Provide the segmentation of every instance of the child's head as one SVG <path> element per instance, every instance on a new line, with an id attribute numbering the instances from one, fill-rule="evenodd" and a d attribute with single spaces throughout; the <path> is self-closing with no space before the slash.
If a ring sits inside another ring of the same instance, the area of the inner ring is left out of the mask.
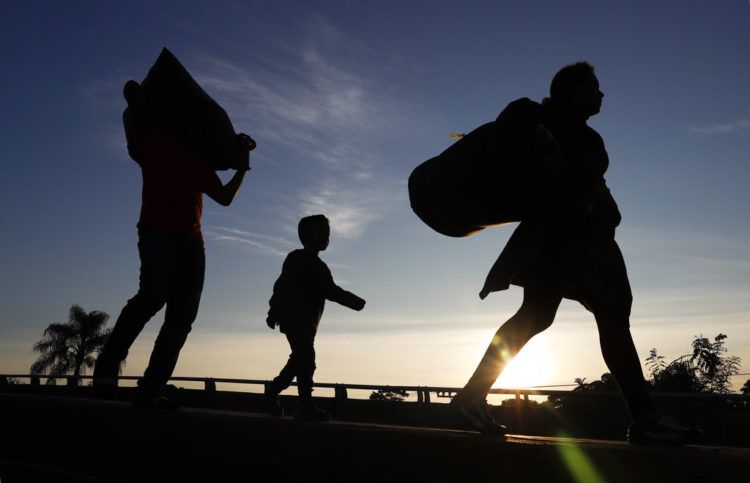
<path id="1" fill-rule="evenodd" d="M 305 217 L 301 219 L 298 225 L 298 232 L 299 238 L 304 248 L 312 250 L 321 251 L 325 250 L 328 246 L 330 234 L 330 228 L 329 221 L 323 214 L 318 214 Z"/>

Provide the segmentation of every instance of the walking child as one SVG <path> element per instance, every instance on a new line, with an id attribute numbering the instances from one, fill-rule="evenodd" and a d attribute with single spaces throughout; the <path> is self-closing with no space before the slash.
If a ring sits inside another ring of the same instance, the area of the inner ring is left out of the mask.
<path id="1" fill-rule="evenodd" d="M 329 220 L 322 214 L 303 217 L 298 224 L 298 236 L 304 248 L 294 250 L 288 254 L 283 264 L 282 271 L 273 288 L 273 294 L 269 302 L 270 307 L 266 321 L 271 330 L 278 326 L 289 342 L 291 353 L 286 364 L 267 389 L 266 395 L 272 414 L 279 416 L 284 415 L 278 397 L 281 392 L 290 386 L 296 376 L 299 396 L 299 408 L 294 418 L 301 421 L 324 421 L 330 419 L 330 414 L 313 403 L 311 395 L 313 388 L 313 375 L 316 368 L 315 361 L 314 339 L 322 316 L 326 298 L 357 311 L 364 309 L 365 300 L 337 286 L 327 265 L 319 257 L 319 252 L 328 248 L 330 233 Z"/>

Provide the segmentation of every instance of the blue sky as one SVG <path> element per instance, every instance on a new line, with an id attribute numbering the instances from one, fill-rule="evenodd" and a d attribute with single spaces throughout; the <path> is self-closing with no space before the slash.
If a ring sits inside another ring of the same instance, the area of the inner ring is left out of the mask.
<path id="1" fill-rule="evenodd" d="M 416 165 L 448 147 L 453 132 L 465 132 L 492 119 L 514 98 L 544 98 L 552 75 L 565 64 L 586 59 L 595 65 L 605 97 L 601 114 L 589 123 L 603 135 L 612 163 L 606 177 L 625 217 L 617 235 L 628 264 L 635 297 L 631 326 L 642 358 L 654 346 L 669 358 L 686 353 L 693 335 L 727 333 L 730 352 L 743 357 L 743 372 L 750 372 L 750 219 L 745 212 L 749 204 L 750 86 L 750 4 L 746 2 L 503 2 L 131 2 L 127 4 L 10 2 L 0 4 L 0 56 L 3 64 L 0 131 L 0 372 L 26 372 L 34 357 L 29 348 L 49 322 L 65 320 L 70 304 L 107 311 L 114 319 L 137 287 L 136 225 L 140 199 L 140 171 L 126 154 L 120 118 L 124 103 L 120 90 L 126 79 L 142 79 L 163 46 L 168 46 L 228 112 L 238 130 L 249 132 L 258 142 L 251 172 L 233 206 L 224 209 L 207 199 L 203 221 L 208 267 L 201 309 L 175 374 L 270 379 L 289 351 L 283 338 L 264 327 L 267 301 L 285 253 L 296 247 L 296 220 L 308 213 L 323 212 L 332 220 L 332 245 L 323 255 L 339 283 L 369 300 L 365 312 L 355 313 L 329 303 L 318 340 L 318 381 L 462 385 L 499 324 L 513 314 L 520 301 L 520 288 L 498 293 L 481 302 L 476 294 L 513 227 L 492 228 L 467 239 L 449 239 L 431 231 L 409 209 L 405 180 Z M 534 340 L 513 369 L 525 377 L 500 383 L 566 384 L 576 377 L 596 378 L 604 371 L 592 316 L 573 302 L 565 302 L 552 329 Z M 163 316 L 156 316 L 132 350 L 126 373 L 140 374 Z"/>

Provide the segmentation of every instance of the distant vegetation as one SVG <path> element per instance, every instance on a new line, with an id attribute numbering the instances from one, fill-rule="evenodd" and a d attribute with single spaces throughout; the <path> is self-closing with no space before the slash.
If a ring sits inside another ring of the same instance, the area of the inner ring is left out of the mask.
<path id="1" fill-rule="evenodd" d="M 693 351 L 679 357 L 668 364 L 664 362 L 664 357 L 659 355 L 656 349 L 651 349 L 650 354 L 646 361 L 646 365 L 650 372 L 650 382 L 657 391 L 669 391 L 726 394 L 731 392 L 729 380 L 731 376 L 738 374 L 741 361 L 740 357 L 725 355 L 727 351 L 725 344 L 726 334 L 718 334 L 712 342 L 702 336 L 696 336 L 691 345 Z"/>
<path id="2" fill-rule="evenodd" d="M 728 355 L 725 343 L 727 336 L 720 333 L 711 341 L 702 335 L 695 337 L 691 344 L 691 351 L 667 363 L 664 357 L 658 354 L 657 349 L 653 348 L 646 359 L 646 367 L 650 373 L 648 382 L 655 391 L 715 394 L 727 394 L 731 392 L 729 378 L 739 373 L 741 357 Z M 575 378 L 577 386 L 572 392 L 591 391 L 619 391 L 614 377 L 609 373 L 604 373 L 600 379 L 589 383 L 583 378 Z M 566 396 L 551 396 L 548 401 L 553 407 L 562 408 L 574 401 Z M 750 394 L 750 380 L 748 380 L 740 391 L 744 394 Z M 576 397 L 574 405 L 591 404 Z"/>
<path id="3" fill-rule="evenodd" d="M 702 335 L 695 337 L 691 344 L 691 351 L 667 363 L 664 356 L 660 355 L 656 348 L 651 349 L 646 360 L 646 367 L 649 372 L 649 383 L 655 391 L 718 394 L 727 394 L 731 392 L 729 379 L 740 372 L 741 357 L 727 354 L 725 343 L 727 336 L 720 333 L 711 341 Z M 68 322 L 51 324 L 44 330 L 42 339 L 33 345 L 33 350 L 41 355 L 31 367 L 31 374 L 49 376 L 48 384 L 55 384 L 55 377 L 86 375 L 86 370 L 94 367 L 96 357 L 106 342 L 111 330 L 104 328 L 109 318 L 108 314 L 102 311 L 87 312 L 75 303 L 70 309 Z M 586 378 L 575 378 L 577 386 L 572 392 L 593 391 L 618 391 L 618 387 L 611 373 L 604 373 L 598 381 L 586 382 Z M 397 388 L 375 390 L 369 395 L 369 400 L 400 402 L 409 397 L 408 391 Z M 549 396 L 548 405 L 560 409 L 570 402 L 567 396 Z M 750 395 L 750 378 L 739 391 L 745 395 Z M 6 385 L 19 383 L 13 379 L 6 379 L 0 382 Z M 576 398 L 576 405 L 584 403 L 580 398 Z"/>
<path id="4" fill-rule="evenodd" d="M 408 392 L 402 389 L 396 388 L 389 388 L 387 389 L 380 389 L 371 393 L 369 399 L 372 400 L 387 401 L 400 402 L 409 396 Z"/>
<path id="5" fill-rule="evenodd" d="M 110 317 L 104 311 L 97 311 L 87 312 L 78 305 L 73 305 L 70 310 L 68 322 L 62 323 L 52 323 L 44 330 L 42 339 L 33 345 L 33 350 L 41 354 L 31 367 L 31 374 L 52 376 L 48 382 L 54 383 L 54 376 L 70 375 L 77 377 L 85 374 L 86 370 L 94 367 L 96 356 L 102 349 L 110 333 L 110 329 L 103 329 Z"/>

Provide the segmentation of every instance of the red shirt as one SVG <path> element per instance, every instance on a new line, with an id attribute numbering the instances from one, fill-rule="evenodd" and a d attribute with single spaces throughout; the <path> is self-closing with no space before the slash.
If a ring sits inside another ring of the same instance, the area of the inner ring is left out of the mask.
<path id="1" fill-rule="evenodd" d="M 200 226 L 203 202 L 202 193 L 215 193 L 222 187 L 222 183 L 214 171 L 209 168 L 195 153 L 180 145 L 158 126 L 152 125 L 146 134 L 141 131 L 136 148 L 143 178 L 142 204 L 138 229 L 159 228 L 193 236 L 203 242 Z"/>

